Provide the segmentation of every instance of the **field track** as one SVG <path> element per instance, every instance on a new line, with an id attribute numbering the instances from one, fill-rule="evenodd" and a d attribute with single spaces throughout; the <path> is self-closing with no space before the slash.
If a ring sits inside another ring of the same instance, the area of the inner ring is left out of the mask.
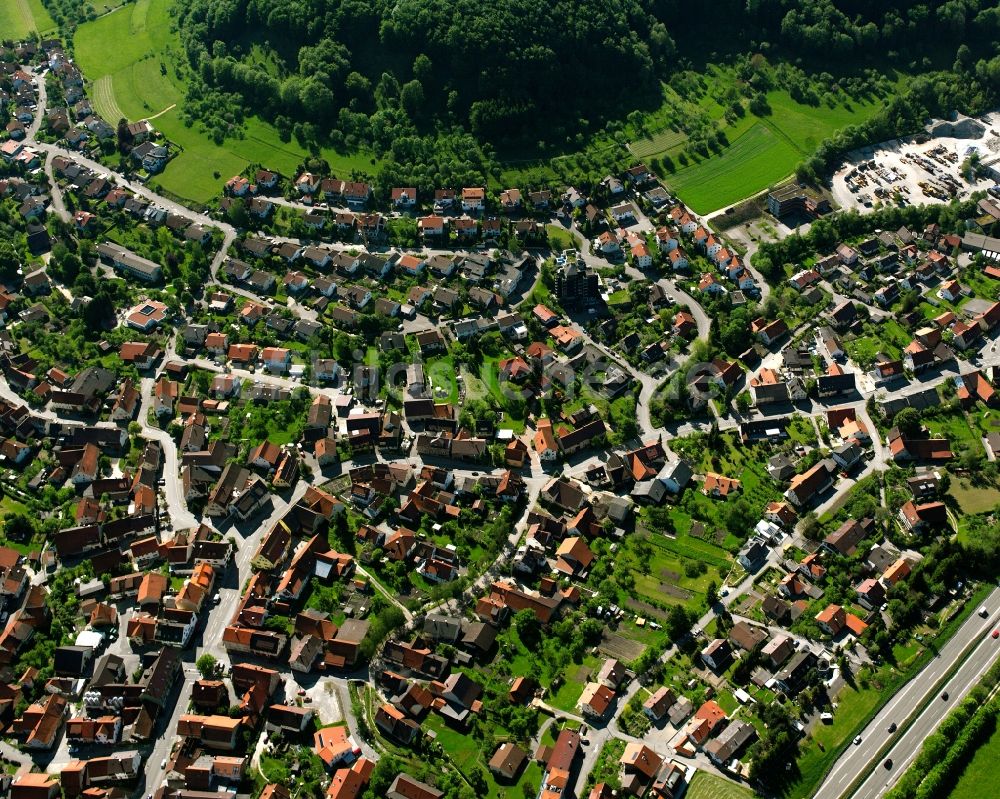
<path id="1" fill-rule="evenodd" d="M 24 22 L 25 28 L 30 31 L 37 31 L 37 27 L 35 22 L 34 17 L 27 0 L 15 0 L 16 6 Z"/>
<path id="2" fill-rule="evenodd" d="M 176 103 L 173 103 L 168 106 L 159 112 L 151 116 L 147 117 L 147 120 L 150 121 L 162 115 L 167 113 L 172 110 L 176 107 Z"/>

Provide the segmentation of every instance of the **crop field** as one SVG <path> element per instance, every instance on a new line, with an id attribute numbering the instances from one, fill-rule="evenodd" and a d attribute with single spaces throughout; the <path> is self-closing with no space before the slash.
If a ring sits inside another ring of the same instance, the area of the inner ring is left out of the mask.
<path id="1" fill-rule="evenodd" d="M 91 102 L 98 114 L 106 120 L 115 122 L 125 116 L 118 104 L 114 92 L 112 75 L 105 75 L 92 84 L 91 93 Z"/>
<path id="2" fill-rule="evenodd" d="M 200 125 L 186 126 L 182 116 L 185 92 L 183 78 L 177 71 L 177 59 L 182 58 L 179 40 L 171 28 L 171 0 L 141 0 L 80 26 L 74 37 L 76 59 L 90 84 L 89 91 L 97 111 L 113 125 L 123 116 L 131 121 L 147 118 L 180 150 L 153 184 L 174 195 L 203 205 L 219 194 L 226 179 L 255 163 L 287 175 L 294 173 L 307 154 L 294 142 L 283 143 L 274 127 L 256 118 L 248 119 L 242 138 L 231 138 L 218 145 Z M 322 153 L 334 171 L 346 175 L 355 169 L 362 170 L 371 166 L 369 155 L 344 156 L 330 150 Z M 116 43 L 112 49 L 105 46 L 108 41 Z"/>
<path id="3" fill-rule="evenodd" d="M 57 30 L 55 24 L 39 0 L 0 0 L 0 38 L 21 39 L 35 30 L 41 35 L 49 34 Z"/>
<path id="4" fill-rule="evenodd" d="M 643 159 L 660 154 L 677 147 L 686 141 L 687 135 L 682 131 L 666 129 L 654 134 L 650 137 L 638 140 L 629 144 L 628 148 L 636 158 Z"/>

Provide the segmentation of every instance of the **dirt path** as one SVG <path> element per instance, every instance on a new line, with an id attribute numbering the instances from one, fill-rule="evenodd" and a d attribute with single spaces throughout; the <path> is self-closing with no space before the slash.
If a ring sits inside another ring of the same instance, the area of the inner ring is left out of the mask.
<path id="1" fill-rule="evenodd" d="M 176 102 L 171 104 L 159 112 L 153 115 L 146 118 L 147 122 L 153 120 L 165 114 L 170 111 L 176 107 Z"/>

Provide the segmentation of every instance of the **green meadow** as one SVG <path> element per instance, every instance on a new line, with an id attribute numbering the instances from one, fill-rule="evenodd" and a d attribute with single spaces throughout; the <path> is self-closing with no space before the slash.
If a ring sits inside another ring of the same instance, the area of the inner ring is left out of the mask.
<path id="1" fill-rule="evenodd" d="M 173 0 L 141 0 L 80 26 L 74 37 L 75 57 L 89 83 L 89 92 L 97 111 L 113 125 L 123 116 L 131 121 L 147 118 L 180 150 L 163 173 L 155 177 L 153 185 L 186 200 L 204 205 L 221 192 L 224 181 L 255 163 L 290 176 L 308 154 L 294 142 L 282 142 L 275 127 L 255 117 L 247 120 L 244 137 L 226 139 L 220 146 L 199 123 L 189 127 L 182 118 L 185 93 L 183 76 L 176 67 L 183 56 L 177 34 L 171 30 Z M 371 158 L 366 155 L 344 156 L 331 150 L 321 153 L 336 174 L 372 168 Z"/>

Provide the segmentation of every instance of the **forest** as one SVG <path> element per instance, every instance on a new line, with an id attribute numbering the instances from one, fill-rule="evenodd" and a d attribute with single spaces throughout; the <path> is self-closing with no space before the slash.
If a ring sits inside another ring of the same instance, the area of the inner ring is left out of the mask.
<path id="1" fill-rule="evenodd" d="M 162 54 L 161 70 L 174 69 L 185 97 L 177 112 L 183 124 L 202 131 L 217 144 L 252 137 L 254 116 L 274 124 L 280 138 L 314 154 L 327 147 L 343 154 L 370 153 L 375 169 L 355 176 L 383 186 L 404 184 L 427 188 L 500 178 L 502 170 L 549 161 L 532 180 L 588 182 L 634 158 L 624 145 L 649 133 L 646 120 L 663 126 L 663 105 L 680 94 L 684 107 L 669 123 L 685 143 L 684 157 L 698 162 L 730 147 L 715 103 L 725 110 L 725 121 L 771 115 L 767 94 L 786 87 L 795 103 L 817 107 L 878 102 L 880 112 L 801 152 L 800 178 L 822 176 L 844 151 L 862 143 L 914 132 L 927 117 L 957 109 L 973 115 L 996 105 L 1000 90 L 1000 0 L 726 0 L 693 4 L 670 0 L 500 0 L 490 3 L 454 0 L 170 0 L 180 46 Z M 65 0 L 42 0 L 67 36 L 93 12 L 93 5 Z M 708 76 L 719 65 L 731 76 L 723 92 Z M 666 175 L 687 164 L 666 160 L 653 166 Z"/>
<path id="2" fill-rule="evenodd" d="M 615 5 L 592 0 L 515 0 L 486 4 L 468 0 L 400 0 L 391 4 L 383 0 L 313 0 L 307 3 L 281 0 L 184 0 L 179 4 L 181 37 L 189 60 L 207 90 L 238 96 L 251 108 L 283 127 L 293 119 L 385 146 L 402 117 L 422 131 L 456 122 L 486 141 L 508 139 L 512 132 L 575 125 L 586 109 L 635 104 L 635 97 L 653 97 L 657 88 L 656 78 L 666 72 L 675 48 L 664 24 L 657 21 L 647 0 L 627 0 Z"/>
<path id="3" fill-rule="evenodd" d="M 552 140 L 658 101 L 660 81 L 699 58 L 722 57 L 759 49 L 773 59 L 785 56 L 808 70 L 829 69 L 845 77 L 863 66 L 911 64 L 921 70 L 941 65 L 975 69 L 978 59 L 995 56 L 1000 24 L 1000 4 L 993 0 L 891 1 L 825 0 L 728 0 L 693 6 L 672 0 L 624 0 L 616 5 L 593 0 L 504 0 L 492 3 L 455 0 L 178 0 L 178 22 L 186 55 L 201 85 L 190 87 L 203 113 L 212 113 L 235 101 L 286 128 L 299 119 L 321 132 L 387 147 L 393 131 L 407 122 L 423 134 L 457 124 L 483 140 L 495 143 Z"/>

